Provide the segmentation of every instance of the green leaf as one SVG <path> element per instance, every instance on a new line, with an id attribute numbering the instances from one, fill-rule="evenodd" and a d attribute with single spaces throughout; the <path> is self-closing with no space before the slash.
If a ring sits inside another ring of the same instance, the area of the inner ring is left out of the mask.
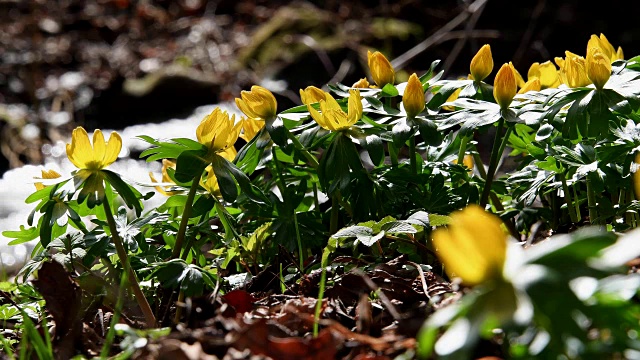
<path id="1" fill-rule="evenodd" d="M 360 139 L 360 145 L 366 149 L 372 162 L 376 167 L 381 166 L 384 162 L 385 155 L 384 152 L 384 148 L 382 140 L 378 135 L 372 134 Z"/>
<path id="2" fill-rule="evenodd" d="M 554 130 L 553 126 L 549 124 L 543 124 L 538 130 L 536 133 L 535 137 L 535 141 L 542 141 L 550 137 Z"/>
<path id="3" fill-rule="evenodd" d="M 117 174 L 109 170 L 100 170 L 104 175 L 105 179 L 115 190 L 122 198 L 127 206 L 130 208 L 135 209 L 137 217 L 141 215 L 142 209 L 142 202 L 140 201 L 141 195 L 137 190 L 123 181 L 121 177 Z"/>
<path id="4" fill-rule="evenodd" d="M 335 238 L 345 238 L 361 236 L 369 236 L 373 235 L 373 230 L 369 227 L 364 226 L 360 226 L 354 225 L 356 226 L 350 226 L 342 229 L 337 232 L 330 237 Z"/>
<path id="5" fill-rule="evenodd" d="M 268 132 L 273 142 L 280 146 L 285 147 L 287 144 L 288 139 L 287 138 L 287 129 L 285 128 L 283 120 L 278 115 L 273 119 L 265 122 L 265 128 Z"/>
<path id="6" fill-rule="evenodd" d="M 384 224 L 381 228 L 388 233 L 417 233 L 417 231 L 415 227 L 408 223 L 403 221 L 392 221 L 394 222 L 389 222 Z"/>
<path id="7" fill-rule="evenodd" d="M 394 97 L 399 95 L 399 93 L 396 87 L 392 84 L 387 84 L 381 89 L 382 91 L 382 96 L 385 97 Z"/>
<path id="8" fill-rule="evenodd" d="M 39 232 L 38 227 L 30 227 L 26 229 L 24 225 L 20 225 L 20 230 L 16 231 L 3 231 L 2 234 L 4 237 L 16 239 L 7 243 L 10 245 L 16 245 L 24 243 L 33 240 L 39 236 Z"/>
<path id="9" fill-rule="evenodd" d="M 185 183 L 190 182 L 195 179 L 197 182 L 204 171 L 205 168 L 209 165 L 209 161 L 206 158 L 208 152 L 204 149 L 199 150 L 191 150 L 183 151 L 178 157 L 176 161 L 176 167 L 175 176 L 178 181 Z"/>
<path id="10" fill-rule="evenodd" d="M 242 191 L 249 199 L 259 204 L 270 204 L 269 200 L 259 188 L 252 184 L 248 176 L 232 163 L 220 156 L 216 156 L 212 165 L 215 171 L 219 167 L 225 169 L 228 173 L 232 174 Z M 222 189 L 222 183 L 221 185 L 221 191 Z M 217 177 L 218 172 L 216 172 Z"/>

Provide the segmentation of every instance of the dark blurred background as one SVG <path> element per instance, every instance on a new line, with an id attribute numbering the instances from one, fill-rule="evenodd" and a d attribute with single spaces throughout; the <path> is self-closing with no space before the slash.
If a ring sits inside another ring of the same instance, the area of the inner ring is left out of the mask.
<path id="1" fill-rule="evenodd" d="M 532 62 L 542 62 L 564 54 L 565 49 L 583 55 L 590 35 L 604 33 L 615 47 L 622 46 L 626 58 L 640 54 L 640 29 L 637 25 L 637 5 L 631 1 L 611 0 L 592 8 L 583 1 L 515 1 L 493 0 L 459 1 L 309 1 L 99 0 L 28 0 L 22 1 L 0 0 L 0 174 L 10 168 L 43 162 L 42 147 L 65 138 L 73 127 L 120 129 L 133 124 L 156 122 L 189 115 L 197 106 L 229 101 L 254 84 L 261 84 L 277 94 L 280 111 L 298 103 L 298 89 L 310 85 L 320 86 L 332 82 L 351 84 L 367 74 L 366 51 L 374 48 L 386 54 L 399 71 L 398 81 L 404 81 L 411 72 L 423 73 L 435 59 L 440 59 L 446 78 L 466 76 L 470 60 L 480 46 L 490 43 L 496 65 L 511 61 L 524 76 Z"/>

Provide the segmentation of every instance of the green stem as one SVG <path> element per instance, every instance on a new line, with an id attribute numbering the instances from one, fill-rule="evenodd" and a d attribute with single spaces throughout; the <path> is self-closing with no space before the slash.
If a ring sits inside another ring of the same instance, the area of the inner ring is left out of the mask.
<path id="1" fill-rule="evenodd" d="M 339 205 L 341 196 L 338 190 L 336 190 L 336 191 L 332 198 L 332 206 L 330 216 L 330 234 L 334 234 L 336 233 L 338 229 L 339 211 Z"/>
<path id="2" fill-rule="evenodd" d="M 396 167 L 398 164 L 398 155 L 397 150 L 394 145 L 393 142 L 389 142 L 388 145 L 388 150 L 392 166 Z"/>
<path id="3" fill-rule="evenodd" d="M 108 200 L 104 199 L 103 204 L 106 217 L 118 257 L 122 264 L 126 273 L 127 271 L 128 282 L 139 306 L 144 315 L 148 327 L 152 328 L 156 327 L 156 320 L 152 310 L 145 296 L 141 289 L 135 273 L 131 267 L 127 254 L 122 241 L 118 233 L 116 224 Z"/>
<path id="4" fill-rule="evenodd" d="M 598 223 L 596 220 L 598 215 L 597 214 L 597 205 L 596 198 L 592 183 L 589 174 L 587 174 L 586 181 L 588 206 L 590 222 L 592 225 Z"/>
<path id="5" fill-rule="evenodd" d="M 178 324 L 182 315 L 182 311 L 183 305 L 179 304 L 184 302 L 185 295 L 184 291 L 181 290 L 179 293 L 178 298 L 176 302 L 176 312 L 174 318 L 174 324 Z"/>
<path id="6" fill-rule="evenodd" d="M 121 316 L 124 303 L 125 293 L 125 289 L 127 285 L 127 272 L 125 272 L 121 275 L 121 279 L 118 297 L 116 301 L 116 306 L 110 324 L 110 326 L 101 351 L 100 356 L 101 359 L 107 359 L 111 349 L 112 344 L 116 334 L 115 325 L 119 323 L 120 317 Z"/>
<path id="7" fill-rule="evenodd" d="M 304 268 L 304 251 L 302 245 L 301 239 L 297 217 L 295 210 L 294 211 L 293 216 L 297 242 L 299 253 L 299 257 L 300 269 L 301 273 Z"/>
<path id="8" fill-rule="evenodd" d="M 482 193 L 480 201 L 480 206 L 484 208 L 486 205 L 491 191 L 491 187 L 493 180 L 501 154 L 500 150 L 501 146 L 501 141 L 502 132 L 504 125 L 504 118 L 501 118 L 498 123 L 495 137 L 490 159 L 489 167 L 487 173 L 487 177 L 485 182 L 485 186 Z"/>
<path id="9" fill-rule="evenodd" d="M 182 251 L 181 259 L 186 261 L 195 241 L 195 239 L 188 239 L 184 251 Z M 201 215 L 199 223 L 201 223 L 204 219 L 204 215 Z"/>
<path id="10" fill-rule="evenodd" d="M 326 275 L 327 269 L 326 271 L 327 266 L 326 261 L 322 261 L 321 266 L 322 266 L 321 279 L 320 277 L 319 290 L 318 297 L 315 309 L 315 319 L 313 327 L 313 337 L 317 337 L 319 332 L 319 327 L 320 315 L 322 308 L 322 303 L 324 295 L 327 273 Z"/>
<path id="11" fill-rule="evenodd" d="M 578 194 L 576 188 L 578 185 L 577 181 L 576 183 L 575 181 L 574 183 L 571 188 L 572 188 L 573 195 L 573 199 L 575 199 L 574 204 L 575 202 L 575 211 L 579 220 L 581 220 L 581 214 L 579 200 Z"/>
<path id="12" fill-rule="evenodd" d="M 562 183 L 562 186 L 565 197 L 565 200 L 571 221 L 575 224 L 579 222 L 579 219 L 577 213 L 575 213 L 575 209 L 571 196 L 567 183 L 565 174 L 564 173 L 560 173 L 559 175 Z"/>
<path id="13" fill-rule="evenodd" d="M 464 164 L 464 158 L 466 153 L 466 149 L 469 138 L 468 136 L 463 136 L 461 140 L 459 151 L 458 150 L 457 164 L 462 165 Z"/>
<path id="14" fill-rule="evenodd" d="M 280 163 L 277 157 L 276 150 L 273 146 L 271 149 L 276 174 L 275 175 L 277 181 L 276 183 L 281 193 L 283 200 L 283 202 L 286 202 L 285 195 L 285 189 L 284 181 L 282 175 L 282 170 L 280 166 Z"/>
<path id="15" fill-rule="evenodd" d="M 412 135 L 410 139 L 409 140 L 409 147 L 410 165 L 410 169 L 412 174 L 417 175 L 416 151 L 416 144 L 415 135 Z"/>
<path id="16" fill-rule="evenodd" d="M 477 153 L 477 148 L 474 147 L 474 151 L 473 155 L 475 165 L 481 178 L 486 181 L 487 175 L 481 158 L 478 152 Z M 500 212 L 504 210 L 504 208 L 500 200 L 495 193 L 491 192 L 489 196 L 490 196 L 492 202 L 497 211 Z"/>
<path id="17" fill-rule="evenodd" d="M 185 239 L 186 231 L 189 219 L 191 215 L 194 200 L 196 192 L 199 186 L 199 181 L 201 177 L 201 174 L 192 180 L 192 184 L 188 193 L 185 205 L 183 212 L 181 221 L 175 244 L 172 252 L 171 259 L 174 259 L 180 257 L 182 249 L 183 244 Z"/>
<path id="18" fill-rule="evenodd" d="M 286 128 L 286 133 L 288 138 L 292 141 L 296 150 L 300 151 L 307 161 L 309 165 L 315 169 L 319 166 L 318 159 L 317 161 L 316 157 L 311 154 L 300 142 L 296 136 L 287 129 Z"/>

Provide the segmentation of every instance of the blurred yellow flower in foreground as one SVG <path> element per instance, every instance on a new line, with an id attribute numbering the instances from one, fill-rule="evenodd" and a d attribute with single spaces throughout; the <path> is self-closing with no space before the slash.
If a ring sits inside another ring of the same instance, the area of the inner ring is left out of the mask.
<path id="1" fill-rule="evenodd" d="M 268 90 L 260 86 L 255 85 L 251 87 L 251 91 L 241 91 L 241 98 L 236 98 L 235 101 L 238 108 L 248 117 L 253 120 L 260 120 L 264 121 L 274 119 L 277 112 L 277 103 L 273 94 Z"/>
<path id="2" fill-rule="evenodd" d="M 610 60 L 601 50 L 601 48 L 594 46 L 587 49 L 586 66 L 587 77 L 591 80 L 597 89 L 602 89 L 605 84 L 610 78 L 612 69 Z"/>
<path id="3" fill-rule="evenodd" d="M 423 111 L 425 107 L 425 98 L 423 88 L 421 83 L 419 79 L 414 72 L 410 77 L 407 84 L 403 94 L 402 101 L 403 105 L 408 117 L 414 117 Z"/>
<path id="4" fill-rule="evenodd" d="M 71 143 L 66 145 L 66 150 L 69 160 L 79 169 L 87 170 L 92 173 L 96 172 L 105 168 L 114 162 L 117 158 L 122 147 L 122 140 L 120 136 L 117 132 L 112 132 L 108 141 L 106 142 L 100 129 L 94 131 L 93 138 L 93 147 L 86 131 L 83 127 L 78 127 L 73 130 Z"/>
<path id="5" fill-rule="evenodd" d="M 470 64 L 470 71 L 472 79 L 476 81 L 482 81 L 492 72 L 494 65 L 490 46 L 488 44 L 484 44 L 480 49 L 473 58 Z"/>
<path id="6" fill-rule="evenodd" d="M 60 178 L 62 174 L 60 174 L 54 170 L 46 170 L 42 169 L 41 172 L 41 178 L 35 178 L 38 179 L 53 179 Z M 45 188 L 46 187 L 43 183 L 39 182 L 34 183 L 36 190 L 41 190 Z"/>
<path id="7" fill-rule="evenodd" d="M 493 92 L 495 100 L 502 109 L 508 108 L 517 92 L 517 83 L 515 73 L 512 65 L 504 63 L 496 75 L 494 82 L 494 87 Z"/>
<path id="8" fill-rule="evenodd" d="M 338 131 L 350 128 L 353 125 L 362 117 L 363 110 L 360 93 L 356 88 L 349 91 L 350 95 L 348 99 L 348 113 L 344 112 L 336 100 L 328 93 L 324 92 L 324 99 L 319 100 L 320 112 L 313 108 L 311 103 L 306 103 L 308 110 L 315 121 L 324 129 L 332 131 Z"/>
<path id="9" fill-rule="evenodd" d="M 242 126 L 241 122 L 235 123 L 235 115 L 230 116 L 227 112 L 222 110 L 217 106 L 213 111 L 202 120 L 196 130 L 197 141 L 206 146 L 209 150 L 210 154 L 223 151 L 230 147 L 233 147 L 239 136 Z"/>
<path id="10" fill-rule="evenodd" d="M 381 88 L 388 84 L 393 85 L 395 81 L 395 72 L 391 64 L 388 60 L 383 54 L 378 51 L 372 53 L 371 51 L 367 51 L 368 65 L 373 79 L 377 86 Z"/>
<path id="11" fill-rule="evenodd" d="M 433 235 L 433 242 L 445 270 L 450 277 L 460 277 L 464 285 L 473 286 L 489 280 L 502 278 L 502 273 L 506 257 L 507 243 L 507 235 L 501 227 L 502 223 L 498 217 L 487 212 L 477 205 L 470 205 L 463 210 L 452 213 L 450 224 L 447 229 L 437 229 Z"/>

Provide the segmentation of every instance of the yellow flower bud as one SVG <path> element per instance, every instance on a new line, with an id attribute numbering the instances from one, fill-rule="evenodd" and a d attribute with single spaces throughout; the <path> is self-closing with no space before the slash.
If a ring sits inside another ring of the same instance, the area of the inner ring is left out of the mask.
<path id="1" fill-rule="evenodd" d="M 591 80 L 597 89 L 602 89 L 605 84 L 609 79 L 611 75 L 611 61 L 606 55 L 601 52 L 601 48 L 597 47 L 592 47 L 587 50 L 586 67 L 587 77 Z"/>
<path id="2" fill-rule="evenodd" d="M 371 51 L 367 52 L 368 61 L 368 65 L 373 79 L 377 86 L 381 88 L 388 84 L 394 84 L 395 80 L 395 73 L 393 67 L 384 55 L 378 51 L 371 53 Z"/>
<path id="3" fill-rule="evenodd" d="M 518 88 L 522 88 L 525 84 L 525 82 L 522 76 L 521 75 L 513 65 L 512 62 L 510 62 L 508 63 L 514 73 L 514 75 L 516 79 L 516 83 Z"/>
<path id="4" fill-rule="evenodd" d="M 518 91 L 518 94 L 524 94 L 530 91 L 540 91 L 541 89 L 541 84 L 539 79 L 537 78 L 533 78 L 525 83 L 523 87 Z"/>
<path id="5" fill-rule="evenodd" d="M 425 99 L 422 85 L 419 79 L 414 72 L 410 77 L 408 81 L 407 85 L 404 91 L 402 100 L 404 108 L 407 114 L 407 116 L 411 118 L 414 117 L 423 111 L 425 107 Z"/>
<path id="6" fill-rule="evenodd" d="M 496 216 L 488 213 L 476 205 L 469 205 L 465 210 L 454 212 L 451 216 L 451 222 L 447 229 L 440 228 L 433 233 L 433 243 L 437 249 L 437 254 L 444 266 L 445 270 L 450 277 L 459 277 L 465 285 L 473 286 L 489 280 L 502 278 L 502 273 L 506 257 L 507 243 L 507 235 L 503 230 L 501 220 Z"/>
<path id="7" fill-rule="evenodd" d="M 586 73 L 585 60 L 582 56 L 579 56 L 568 51 L 565 51 L 566 56 L 560 71 L 560 78 L 564 84 L 571 88 L 587 86 L 591 83 Z"/>
<path id="8" fill-rule="evenodd" d="M 306 105 L 319 102 L 320 100 L 324 100 L 325 96 L 325 92 L 322 90 L 314 86 L 309 86 L 304 89 L 300 89 L 300 95 L 302 103 Z"/>
<path id="9" fill-rule="evenodd" d="M 494 82 L 494 87 L 493 92 L 495 100 L 502 109 L 506 109 L 511 103 L 517 91 L 516 78 L 511 66 L 505 62 L 496 75 Z"/>
<path id="10" fill-rule="evenodd" d="M 471 77 L 476 81 L 481 81 L 485 79 L 492 71 L 494 65 L 491 50 L 489 44 L 484 44 L 473 58 L 470 64 L 470 69 Z"/>
<path id="11" fill-rule="evenodd" d="M 602 32 L 599 37 L 595 35 L 591 35 L 590 39 L 587 45 L 587 51 L 593 47 L 598 47 L 603 55 L 605 55 L 609 59 L 612 64 L 615 60 L 624 59 L 621 47 L 619 47 L 617 52 Z"/>
<path id="12" fill-rule="evenodd" d="M 235 101 L 237 106 L 245 115 L 251 119 L 264 121 L 272 119 L 276 116 L 277 110 L 277 103 L 273 94 L 268 89 L 255 85 L 251 87 L 251 91 L 241 91 L 241 98 L 236 98 Z"/>
<path id="13" fill-rule="evenodd" d="M 352 88 L 369 88 L 370 86 L 370 84 L 366 78 L 362 78 L 352 85 Z"/>
<path id="14" fill-rule="evenodd" d="M 618 47 L 615 57 L 612 57 L 612 62 L 616 60 L 622 60 L 624 59 L 624 55 L 623 51 L 621 47 Z"/>

